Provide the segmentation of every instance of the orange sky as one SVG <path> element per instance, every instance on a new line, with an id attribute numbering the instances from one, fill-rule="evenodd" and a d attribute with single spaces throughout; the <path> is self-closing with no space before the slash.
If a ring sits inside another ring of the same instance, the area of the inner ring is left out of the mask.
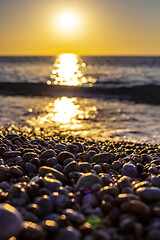
<path id="1" fill-rule="evenodd" d="M 25 1 L 19 0 L 8 0 L 0 1 L 0 27 L 1 31 L 0 42 L 0 55 L 53 55 L 65 52 L 70 52 L 82 55 L 160 55 L 160 32 L 159 28 L 160 18 L 160 0 L 136 0 L 132 1 L 122 0 L 56 0 L 29 0 Z M 73 29 L 68 31 L 58 24 L 58 17 L 65 12 L 73 12 L 77 17 L 79 22 Z"/>

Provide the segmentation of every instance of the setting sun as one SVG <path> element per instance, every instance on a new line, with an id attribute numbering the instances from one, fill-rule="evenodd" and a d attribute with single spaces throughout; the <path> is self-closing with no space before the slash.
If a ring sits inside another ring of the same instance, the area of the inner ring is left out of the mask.
<path id="1" fill-rule="evenodd" d="M 76 13 L 72 12 L 70 12 L 64 11 L 66 12 L 59 13 L 59 15 L 57 17 L 57 24 L 60 29 L 60 30 L 64 31 L 69 32 L 74 30 L 79 26 L 80 20 Z"/>

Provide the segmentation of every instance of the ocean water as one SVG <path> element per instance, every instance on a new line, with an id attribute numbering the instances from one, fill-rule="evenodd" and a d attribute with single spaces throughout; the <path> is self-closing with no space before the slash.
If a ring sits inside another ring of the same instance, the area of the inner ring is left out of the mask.
<path id="1" fill-rule="evenodd" d="M 86 86 L 86 82 L 91 83 L 95 86 L 108 87 L 130 86 L 145 85 L 149 84 L 158 85 L 160 84 L 160 57 L 108 57 L 102 56 L 90 57 L 84 56 L 82 57 L 71 54 L 62 54 L 60 59 L 60 56 L 54 57 L 0 57 L 0 82 L 29 82 L 27 83 L 36 82 L 34 83 L 46 82 L 50 80 L 54 82 L 54 75 L 56 79 L 60 76 L 62 82 L 62 78 L 69 78 L 73 79 L 75 77 L 79 78 L 83 77 L 87 79 L 82 85 Z M 71 84 L 75 85 L 72 79 Z"/>
<path id="2" fill-rule="evenodd" d="M 95 57 L 79 56 L 72 54 L 63 54 L 59 56 L 49 57 L 0 57 L 0 127 L 10 126 L 21 127 L 28 132 L 32 127 L 38 132 L 43 130 L 71 134 L 101 140 L 111 139 L 112 140 L 124 140 L 155 143 L 160 143 L 160 93 L 159 89 L 160 81 L 160 57 Z M 103 95 L 98 94 L 103 91 Z"/>

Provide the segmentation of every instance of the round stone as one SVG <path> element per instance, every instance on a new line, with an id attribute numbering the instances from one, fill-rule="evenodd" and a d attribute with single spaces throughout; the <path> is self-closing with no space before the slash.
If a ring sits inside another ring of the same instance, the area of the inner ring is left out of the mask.
<path id="1" fill-rule="evenodd" d="M 40 156 L 40 158 L 44 158 L 47 159 L 53 157 L 55 157 L 56 153 L 55 155 L 55 151 L 50 149 L 51 150 L 47 150 L 43 152 Z"/>
<path id="2" fill-rule="evenodd" d="M 155 201 L 159 201 L 160 199 L 160 189 L 157 187 L 147 187 L 149 188 L 141 187 L 143 188 L 138 188 L 136 192 L 136 193 L 142 200 L 150 202 Z"/>
<path id="3" fill-rule="evenodd" d="M 75 161 L 73 161 L 69 163 L 65 166 L 64 171 L 64 173 L 69 174 L 71 172 L 77 172 L 79 170 L 79 166 L 77 162 Z"/>
<path id="4" fill-rule="evenodd" d="M 53 206 L 52 201 L 50 197 L 46 195 L 38 197 L 35 199 L 35 203 L 39 206 L 40 211 L 40 215 L 43 216 L 47 215 L 51 213 L 53 209 Z"/>
<path id="5" fill-rule="evenodd" d="M 22 223 L 22 218 L 19 212 L 12 206 L 8 204 L 0 204 L 0 240 L 4 240 L 8 239 L 13 236 L 17 236 L 21 229 Z"/>
<path id="6" fill-rule="evenodd" d="M 132 200 L 130 201 L 124 202 L 121 206 L 120 208 L 122 212 L 130 213 L 133 214 L 137 214 L 135 215 L 145 219 L 146 217 L 147 219 L 150 215 L 150 209 L 147 204 L 143 203 L 142 201 L 136 200 Z"/>
<path id="7" fill-rule="evenodd" d="M 58 192 L 60 187 L 62 186 L 62 183 L 58 180 L 47 176 L 46 175 L 42 181 L 44 186 L 45 187 L 52 191 L 53 192 Z"/>
<path id="8" fill-rule="evenodd" d="M 90 158 L 89 162 L 93 163 L 93 162 L 97 163 L 101 163 L 101 162 L 105 163 L 109 163 L 109 164 L 115 161 L 116 159 L 115 155 L 111 153 L 103 153 L 99 154 L 96 154 Z"/>
<path id="9" fill-rule="evenodd" d="M 77 191 L 82 190 L 86 190 L 90 189 L 91 190 L 93 185 L 98 183 L 102 185 L 102 181 L 100 177 L 95 174 L 89 173 L 85 173 L 87 174 L 82 175 L 79 179 L 75 187 Z"/>
<path id="10" fill-rule="evenodd" d="M 58 155 L 58 162 L 59 160 L 60 164 L 63 164 L 64 160 L 68 158 L 72 158 L 74 161 L 75 157 L 72 153 L 65 151 L 64 151 L 62 152 Z"/>
<path id="11" fill-rule="evenodd" d="M 79 240 L 81 239 L 81 235 L 79 231 L 74 228 L 70 226 L 69 227 L 60 229 L 60 230 L 57 235 L 56 238 L 56 240 L 61 240 L 63 239 L 68 240 L 72 240 L 70 239 L 75 240 Z"/>
<path id="12" fill-rule="evenodd" d="M 127 163 L 123 165 L 122 170 L 122 175 L 128 176 L 132 178 L 137 178 L 138 176 L 138 172 L 136 166 L 131 163 Z"/>
<path id="13" fill-rule="evenodd" d="M 25 239 L 23 240 L 29 240 L 27 239 L 34 240 L 41 240 L 45 239 L 45 233 L 42 227 L 39 225 L 30 221 L 25 221 L 23 225 L 23 229 L 21 233 L 21 238 Z"/>
<path id="14" fill-rule="evenodd" d="M 40 176 L 43 176 L 43 178 L 46 174 L 51 173 L 59 180 L 64 183 L 68 180 L 67 179 L 64 174 L 57 170 L 53 168 L 45 166 L 43 166 L 39 168 L 39 172 Z"/>

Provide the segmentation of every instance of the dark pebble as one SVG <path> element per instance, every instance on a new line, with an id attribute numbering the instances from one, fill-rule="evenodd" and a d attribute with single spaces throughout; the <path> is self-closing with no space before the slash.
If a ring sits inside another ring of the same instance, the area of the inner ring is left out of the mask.
<path id="1" fill-rule="evenodd" d="M 63 165 L 64 160 L 68 158 L 72 158 L 75 159 L 75 157 L 72 153 L 65 151 L 61 152 L 58 156 L 58 158 L 57 158 L 61 165 L 62 163 Z"/>
<path id="2" fill-rule="evenodd" d="M 6 240 L 13 236 L 17 236 L 21 230 L 22 224 L 23 223 L 21 215 L 14 207 L 8 204 L 0 204 L 0 240 Z"/>
<path id="3" fill-rule="evenodd" d="M 102 184 L 102 182 L 101 178 L 94 174 L 90 173 L 85 173 L 87 174 L 82 175 L 79 179 L 75 187 L 76 191 L 82 190 L 86 190 L 91 189 L 93 185 L 98 183 L 101 184 Z"/>
<path id="4" fill-rule="evenodd" d="M 149 188 L 142 187 L 144 188 L 139 188 L 136 190 L 136 194 L 143 200 L 149 202 L 155 201 L 159 201 L 160 199 L 160 189 L 156 187 L 147 187 Z"/>
<path id="5" fill-rule="evenodd" d="M 122 175 L 128 176 L 132 178 L 137 178 L 138 176 L 138 172 L 136 166 L 131 163 L 127 163 L 123 165 L 122 170 Z"/>
<path id="6" fill-rule="evenodd" d="M 60 229 L 57 235 L 56 236 L 56 240 L 61 240 L 63 239 L 68 240 L 72 240 L 70 239 L 75 240 L 79 240 L 81 239 L 81 235 L 79 231 L 74 228 L 70 226 L 69 227 Z"/>
<path id="7" fill-rule="evenodd" d="M 110 164 L 116 160 L 116 158 L 114 154 L 110 153 L 100 153 L 102 154 L 97 154 L 91 157 L 89 161 L 89 162 L 94 163 L 92 162 L 98 163 L 102 162 L 103 163 L 108 163 Z"/>
<path id="8" fill-rule="evenodd" d="M 64 183 L 68 180 L 67 179 L 64 174 L 57 170 L 46 166 L 43 166 L 39 168 L 39 172 L 40 176 L 44 177 L 46 174 L 51 173 L 59 180 Z"/>
<path id="9" fill-rule="evenodd" d="M 35 199 L 35 203 L 39 206 L 40 214 L 42 216 L 44 216 L 50 214 L 53 210 L 53 206 L 52 201 L 50 197 L 46 195 L 38 197 Z"/>
<path id="10" fill-rule="evenodd" d="M 25 221 L 23 225 L 23 228 L 20 235 L 20 238 L 26 240 L 41 240 L 45 239 L 46 234 L 42 227 L 39 225 L 30 221 Z"/>

